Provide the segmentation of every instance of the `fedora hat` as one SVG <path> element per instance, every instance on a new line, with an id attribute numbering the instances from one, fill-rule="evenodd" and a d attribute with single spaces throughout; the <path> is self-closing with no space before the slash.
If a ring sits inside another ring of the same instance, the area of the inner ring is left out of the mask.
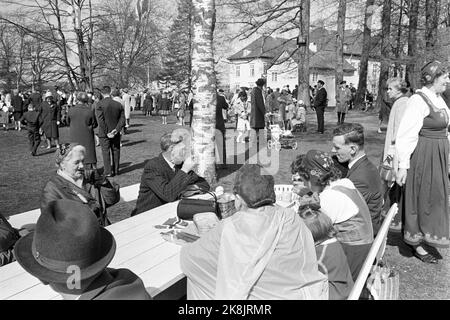
<path id="1" fill-rule="evenodd" d="M 80 280 L 88 279 L 102 272 L 111 261 L 115 253 L 116 245 L 113 235 L 106 229 L 99 226 L 95 214 L 84 204 L 70 200 L 58 200 L 50 203 L 42 212 L 37 222 L 35 231 L 20 239 L 15 245 L 14 252 L 18 263 L 28 272 L 42 281 L 50 283 L 66 283 L 68 278 L 73 274 L 73 266 L 79 267 L 80 273 Z"/>

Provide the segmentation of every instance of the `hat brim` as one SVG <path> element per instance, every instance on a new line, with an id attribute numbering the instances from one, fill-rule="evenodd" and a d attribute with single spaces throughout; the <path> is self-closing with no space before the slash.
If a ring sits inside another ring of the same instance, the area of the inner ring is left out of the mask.
<path id="1" fill-rule="evenodd" d="M 66 283 L 68 278 L 74 274 L 73 270 L 69 270 L 64 273 L 51 270 L 43 266 L 36 261 L 32 252 L 33 232 L 18 240 L 15 245 L 14 251 L 16 259 L 21 266 L 28 272 L 42 281 L 50 283 Z M 89 266 L 80 270 L 80 276 L 79 280 L 82 280 L 90 278 L 101 272 L 106 268 L 113 258 L 116 250 L 116 244 L 113 235 L 107 230 L 101 227 L 101 241 L 100 258 L 96 262 Z"/>

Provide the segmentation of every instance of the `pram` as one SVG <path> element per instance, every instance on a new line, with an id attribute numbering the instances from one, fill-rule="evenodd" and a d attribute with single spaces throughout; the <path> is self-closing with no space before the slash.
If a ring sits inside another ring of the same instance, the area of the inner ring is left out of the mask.
<path id="1" fill-rule="evenodd" d="M 274 149 L 278 151 L 282 149 L 282 148 L 287 149 L 292 149 L 297 150 L 298 144 L 294 136 L 290 130 L 284 130 L 278 125 L 270 125 L 267 131 L 267 142 L 268 140 L 267 147 L 270 149 Z"/>

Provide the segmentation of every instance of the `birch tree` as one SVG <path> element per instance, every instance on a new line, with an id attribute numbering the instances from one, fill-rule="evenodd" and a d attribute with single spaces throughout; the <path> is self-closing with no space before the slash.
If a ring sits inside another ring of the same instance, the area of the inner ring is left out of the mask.
<path id="1" fill-rule="evenodd" d="M 198 162 L 197 173 L 204 178 L 211 184 L 215 182 L 215 124 L 216 102 L 216 79 L 214 69 L 213 36 L 215 21 L 215 0 L 193 0 L 193 30 L 192 76 L 194 96 L 194 106 L 192 127 L 193 131 L 193 144 L 192 142 L 194 156 Z"/>
<path id="2" fill-rule="evenodd" d="M 310 0 L 301 0 L 301 10 L 299 15 L 300 19 L 299 24 L 299 38 L 302 42 L 298 49 L 299 62 L 298 65 L 298 82 L 299 86 L 297 99 L 303 100 L 306 106 L 310 106 L 310 92 L 309 88 L 310 62 L 309 48 L 310 12 Z"/>

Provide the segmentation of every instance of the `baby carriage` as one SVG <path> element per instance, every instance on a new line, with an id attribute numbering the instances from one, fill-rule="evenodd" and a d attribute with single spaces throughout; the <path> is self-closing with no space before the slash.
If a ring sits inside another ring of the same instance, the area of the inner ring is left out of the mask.
<path id="1" fill-rule="evenodd" d="M 267 138 L 268 142 L 267 147 L 270 149 L 274 149 L 278 151 L 282 149 L 282 148 L 287 149 L 292 149 L 297 150 L 298 144 L 294 136 L 290 130 L 284 130 L 278 125 L 270 125 L 267 134 Z"/>

